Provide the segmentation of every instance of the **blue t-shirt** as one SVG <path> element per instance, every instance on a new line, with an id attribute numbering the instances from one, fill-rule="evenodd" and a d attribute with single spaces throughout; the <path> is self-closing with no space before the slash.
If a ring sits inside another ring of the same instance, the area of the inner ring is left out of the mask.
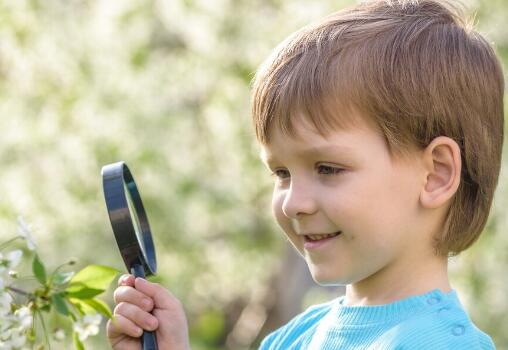
<path id="1" fill-rule="evenodd" d="M 259 350 L 338 350 L 364 350 L 448 350 L 490 350 L 495 348 L 491 338 L 474 325 L 461 304 L 455 290 L 444 293 L 437 288 L 425 294 L 408 297 L 389 304 L 368 306 L 343 306 L 344 296 L 337 298 L 328 303 L 312 306 L 279 329 L 269 335 L 262 341 Z"/>

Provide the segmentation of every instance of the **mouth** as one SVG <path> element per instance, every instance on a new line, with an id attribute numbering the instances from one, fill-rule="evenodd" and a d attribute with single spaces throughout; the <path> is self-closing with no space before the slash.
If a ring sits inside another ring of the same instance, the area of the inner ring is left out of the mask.
<path id="1" fill-rule="evenodd" d="M 337 231 L 337 232 L 329 234 L 308 234 L 304 235 L 306 243 L 307 242 L 314 242 L 323 240 L 335 237 L 342 233 L 342 231 Z"/>

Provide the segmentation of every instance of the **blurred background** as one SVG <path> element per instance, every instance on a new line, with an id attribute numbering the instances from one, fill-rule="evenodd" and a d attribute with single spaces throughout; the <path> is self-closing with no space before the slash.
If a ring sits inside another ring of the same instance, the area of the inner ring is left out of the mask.
<path id="1" fill-rule="evenodd" d="M 314 285 L 303 262 L 293 251 L 272 218 L 270 206 L 272 179 L 260 161 L 250 118 L 250 82 L 257 67 L 283 38 L 302 26 L 329 13 L 351 5 L 355 1 L 209 0 L 114 1 L 86 0 L 2 0 L 0 4 L 0 240 L 16 233 L 16 218 L 20 213 L 32 226 L 42 259 L 52 268 L 72 257 L 78 258 L 78 266 L 93 263 L 125 269 L 113 237 L 104 202 L 100 172 L 103 165 L 124 159 L 132 170 L 145 203 L 157 247 L 159 272 L 157 280 L 169 288 L 186 306 L 194 350 L 255 349 L 262 337 L 313 303 L 329 300 L 343 294 L 343 288 L 325 288 Z M 508 163 L 506 155 L 489 223 L 482 237 L 471 249 L 451 259 L 451 280 L 478 327 L 491 335 L 499 349 L 508 349 L 508 238 L 507 233 Z M 506 67 L 508 60 L 508 3 L 504 0 L 464 1 L 480 32 L 493 42 Z M 88 348 L 108 349 L 103 325 L 100 335 L 86 341 Z M 54 343 L 54 348 L 70 349 L 70 343 Z M 113 306 L 111 289 L 103 299 Z"/>

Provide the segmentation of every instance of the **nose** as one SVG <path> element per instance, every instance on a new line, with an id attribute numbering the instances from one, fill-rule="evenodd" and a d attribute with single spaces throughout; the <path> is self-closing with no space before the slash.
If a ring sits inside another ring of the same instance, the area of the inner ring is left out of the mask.
<path id="1" fill-rule="evenodd" d="M 282 205 L 282 210 L 285 216 L 289 218 L 296 219 L 300 217 L 305 214 L 313 214 L 317 209 L 317 205 L 314 194 L 312 188 L 308 186 L 304 183 L 297 184 L 296 182 L 292 181 L 289 188 L 286 193 L 283 200 Z"/>

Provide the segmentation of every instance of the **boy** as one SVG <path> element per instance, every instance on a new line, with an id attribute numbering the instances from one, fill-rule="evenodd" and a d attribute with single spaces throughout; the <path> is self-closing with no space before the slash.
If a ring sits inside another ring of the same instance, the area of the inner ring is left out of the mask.
<path id="1" fill-rule="evenodd" d="M 315 282 L 324 285 L 347 284 L 345 296 L 311 307 L 263 340 L 260 349 L 495 349 L 492 340 L 472 323 L 449 283 L 447 269 L 448 257 L 467 249 L 478 238 L 487 220 L 499 174 L 503 139 L 503 104 L 504 82 L 500 64 L 489 44 L 478 34 L 470 29 L 456 9 L 435 0 L 378 0 L 336 13 L 293 34 L 279 46 L 258 72 L 254 83 L 253 118 L 263 160 L 276 177 L 272 205 L 275 218 L 291 242 L 306 261 Z M 114 349 L 139 349 L 140 329 L 156 330 L 160 349 L 188 349 L 189 345 L 184 312 L 177 299 L 159 285 L 124 275 L 115 294 L 115 322 L 108 322 L 108 336 Z"/>

